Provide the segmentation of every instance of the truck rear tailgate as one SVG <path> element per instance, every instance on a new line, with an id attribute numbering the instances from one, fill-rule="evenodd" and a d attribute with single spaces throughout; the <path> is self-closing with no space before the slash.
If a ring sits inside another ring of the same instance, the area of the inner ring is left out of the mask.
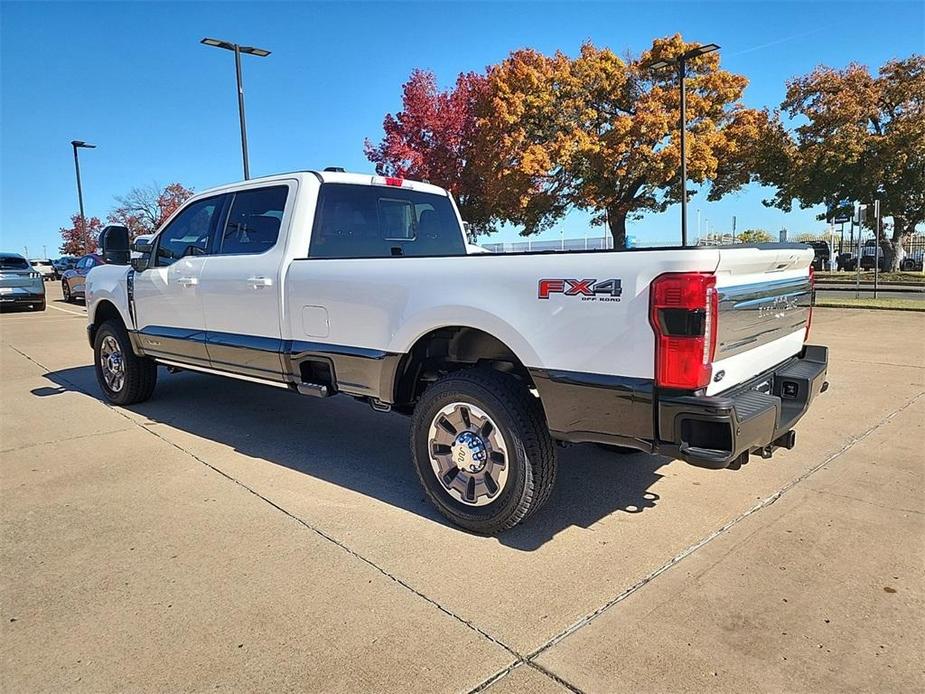
<path id="1" fill-rule="evenodd" d="M 812 295 L 809 268 L 814 252 L 807 247 L 771 246 L 767 247 L 721 248 L 719 262 L 716 270 L 718 301 L 718 328 L 712 380 L 707 389 L 707 395 L 720 393 L 769 369 L 800 352 L 805 341 L 807 324 L 810 318 Z"/>

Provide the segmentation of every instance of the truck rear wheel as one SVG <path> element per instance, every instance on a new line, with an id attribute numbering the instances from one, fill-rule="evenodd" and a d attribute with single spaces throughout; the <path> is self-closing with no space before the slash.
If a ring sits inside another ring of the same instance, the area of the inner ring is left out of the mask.
<path id="1" fill-rule="evenodd" d="M 556 474 L 556 452 L 539 402 L 522 383 L 511 376 L 486 369 L 475 368 L 445 376 L 427 389 L 415 408 L 411 430 L 411 449 L 416 470 L 428 497 L 441 513 L 455 524 L 477 533 L 492 534 L 512 527 L 540 508 L 550 495 Z"/>
<path id="2" fill-rule="evenodd" d="M 107 399 L 115 405 L 128 405 L 138 403 L 149 399 L 156 385 L 157 371 L 156 363 L 149 358 L 135 356 L 127 332 L 119 321 L 110 320 L 105 322 L 97 329 L 94 341 L 94 353 L 95 371 L 99 385 Z"/>

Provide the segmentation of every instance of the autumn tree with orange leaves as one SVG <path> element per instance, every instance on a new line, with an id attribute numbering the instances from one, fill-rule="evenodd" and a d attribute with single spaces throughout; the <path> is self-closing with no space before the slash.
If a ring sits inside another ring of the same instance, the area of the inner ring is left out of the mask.
<path id="1" fill-rule="evenodd" d="M 661 211 L 680 199 L 679 91 L 676 74 L 652 71 L 648 66 L 657 60 L 670 60 L 693 47 L 678 35 L 654 41 L 652 47 L 636 59 L 624 60 L 611 51 L 586 43 L 574 60 L 559 52 L 551 57 L 530 49 L 517 50 L 501 63 L 488 68 L 486 76 L 461 75 L 454 90 L 440 93 L 430 73 L 415 73 L 405 86 L 402 113 L 385 118 L 383 143 L 374 147 L 367 141 L 367 154 L 381 171 L 425 178 L 448 188 L 461 198 L 464 217 L 490 230 L 497 220 L 520 225 L 525 236 L 547 229 L 573 208 L 593 210 L 599 221 L 607 221 L 616 247 L 625 245 L 626 223 L 648 211 Z M 710 196 L 712 200 L 753 180 L 757 141 L 769 121 L 766 113 L 745 108 L 740 101 L 747 79 L 720 69 L 716 53 L 690 60 L 688 78 L 688 178 L 694 184 L 711 182 Z"/>
<path id="2" fill-rule="evenodd" d="M 872 202 L 879 198 L 883 216 L 892 218 L 892 263 L 895 270 L 898 262 L 897 245 L 914 233 L 916 225 L 925 223 L 925 56 L 914 55 L 909 58 L 891 61 L 882 66 L 875 77 L 866 66 L 852 64 L 841 70 L 823 67 L 788 82 L 786 98 L 780 107 L 800 124 L 789 132 L 778 118 L 773 120 L 760 148 L 758 163 L 762 181 L 777 188 L 776 195 L 768 203 L 789 212 L 795 200 L 804 208 L 823 203 L 829 209 L 844 201 Z"/>
<path id="3" fill-rule="evenodd" d="M 98 238 L 103 225 L 97 217 L 92 217 L 85 219 L 81 218 L 80 214 L 74 214 L 71 218 L 71 227 L 61 227 L 60 234 L 63 240 L 59 251 L 65 256 L 79 256 L 96 252 L 98 244 Z"/>
<path id="4" fill-rule="evenodd" d="M 662 211 L 680 199 L 680 95 L 676 71 L 654 71 L 648 66 L 657 61 L 669 61 L 696 46 L 677 35 L 653 41 L 652 47 L 637 58 L 626 61 L 608 49 L 585 43 L 574 60 L 560 53 L 550 57 L 531 50 L 519 50 L 489 71 L 490 105 L 480 122 L 479 140 L 494 156 L 487 168 L 486 194 L 500 205 L 500 215 L 522 226 L 526 235 L 549 227 L 571 208 L 588 209 L 607 222 L 616 248 L 625 245 L 627 219 L 639 218 L 643 213 Z M 690 60 L 687 75 L 688 179 L 691 184 L 712 183 L 709 197 L 714 200 L 752 180 L 756 142 L 769 118 L 766 113 L 744 107 L 740 101 L 748 80 L 720 68 L 718 54 L 712 53 Z"/>
<path id="5" fill-rule="evenodd" d="M 178 183 L 171 183 L 162 189 L 156 184 L 131 189 L 126 195 L 115 198 L 118 206 L 110 212 L 107 218 L 108 222 L 127 226 L 132 240 L 139 235 L 154 233 L 193 192 Z"/>

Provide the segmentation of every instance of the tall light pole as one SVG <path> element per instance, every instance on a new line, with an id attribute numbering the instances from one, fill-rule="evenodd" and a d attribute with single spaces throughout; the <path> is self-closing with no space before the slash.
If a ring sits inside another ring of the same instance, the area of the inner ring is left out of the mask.
<path id="1" fill-rule="evenodd" d="M 97 146 L 78 140 L 71 141 L 73 149 L 73 153 L 75 165 L 80 217 L 82 226 L 82 230 L 86 230 L 86 222 L 82 194 L 82 188 L 80 171 L 78 153 L 78 148 L 94 148 Z"/>
<path id="2" fill-rule="evenodd" d="M 678 71 L 680 94 L 680 138 L 681 160 L 681 228 L 682 246 L 687 246 L 687 192 L 686 188 L 687 174 L 686 149 L 686 95 L 685 82 L 687 65 L 688 61 L 706 54 L 719 50 L 719 46 L 711 43 L 696 47 L 671 60 L 660 60 L 649 65 L 653 69 L 660 69 L 676 65 Z"/>
<path id="3" fill-rule="evenodd" d="M 241 137 L 244 174 L 245 180 L 250 179 L 245 116 L 243 82 L 241 64 L 241 52 L 260 57 L 270 56 L 270 51 L 263 49 L 247 46 L 243 46 L 227 41 L 211 38 L 204 38 L 200 42 L 205 45 L 234 51 L 238 99 L 238 103 Z"/>

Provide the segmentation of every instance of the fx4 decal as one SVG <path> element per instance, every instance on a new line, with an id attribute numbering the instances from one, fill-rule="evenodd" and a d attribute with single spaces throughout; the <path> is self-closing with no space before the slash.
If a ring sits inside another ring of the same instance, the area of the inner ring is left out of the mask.
<path id="1" fill-rule="evenodd" d="M 551 294 L 561 293 L 567 296 L 579 296 L 583 300 L 619 301 L 622 294 L 621 279 L 609 279 L 598 281 L 594 279 L 570 279 L 549 278 L 539 280 L 538 287 L 538 299 L 549 299 Z"/>

